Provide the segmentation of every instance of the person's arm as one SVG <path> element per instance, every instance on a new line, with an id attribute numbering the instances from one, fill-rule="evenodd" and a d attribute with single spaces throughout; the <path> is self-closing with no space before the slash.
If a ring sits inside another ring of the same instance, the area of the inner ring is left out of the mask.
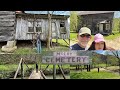
<path id="1" fill-rule="evenodd" d="M 114 48 L 110 47 L 109 48 L 107 45 L 106 50 L 116 50 Z"/>

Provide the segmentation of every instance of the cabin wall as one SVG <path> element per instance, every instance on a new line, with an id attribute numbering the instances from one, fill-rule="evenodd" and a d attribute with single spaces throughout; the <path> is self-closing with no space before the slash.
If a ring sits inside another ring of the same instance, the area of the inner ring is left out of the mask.
<path id="1" fill-rule="evenodd" d="M 84 15 L 80 16 L 82 17 L 82 23 L 81 28 L 83 26 L 87 26 L 88 27 L 92 30 L 92 34 L 95 34 L 96 33 L 100 31 L 97 31 L 97 23 L 98 23 L 104 20 L 110 20 L 111 24 L 110 22 L 110 29 L 108 33 L 111 33 L 112 31 L 112 24 L 113 20 L 112 22 L 114 14 L 115 13 L 103 13 L 101 14 L 94 14 L 88 15 Z M 104 34 L 104 31 L 103 32 Z"/>
<path id="2" fill-rule="evenodd" d="M 61 39 L 69 39 L 70 34 L 69 23 L 68 25 L 68 20 L 63 20 L 65 21 L 65 25 L 66 33 L 64 34 L 60 34 L 59 32 L 60 38 Z M 59 26 L 59 30 L 60 32 L 60 28 Z M 59 24 L 60 24 L 60 23 L 59 22 Z"/>
<path id="3" fill-rule="evenodd" d="M 31 21 L 37 22 L 41 22 L 42 32 L 40 36 L 40 37 L 42 41 L 46 41 L 48 36 L 48 29 L 49 31 L 48 27 L 49 23 L 48 25 L 48 19 L 46 18 L 41 19 L 43 18 L 35 18 L 34 20 L 34 17 L 17 17 L 16 33 L 16 39 L 19 40 L 33 40 L 31 39 L 35 38 L 35 33 L 37 32 L 33 33 L 28 33 L 28 22 Z M 69 31 L 70 33 L 69 29 L 67 19 L 62 19 L 56 18 L 58 19 L 53 18 L 52 21 L 53 25 L 52 23 L 52 37 L 53 39 L 57 39 L 58 37 L 58 39 L 65 38 L 65 39 L 69 38 Z M 60 22 L 63 21 L 65 22 L 65 27 L 67 31 L 67 33 L 63 35 L 64 34 L 60 34 Z"/>
<path id="4" fill-rule="evenodd" d="M 26 27 L 28 24 L 26 20 L 22 18 L 17 18 L 16 32 L 16 39 L 19 40 L 29 40 L 27 39 L 32 37 L 29 35 L 27 35 L 28 28 Z"/>
<path id="5" fill-rule="evenodd" d="M 15 18 L 16 16 L 14 11 L 0 11 L 0 42 L 12 40 L 13 40 L 15 39 L 15 35 L 14 37 L 15 33 Z"/>

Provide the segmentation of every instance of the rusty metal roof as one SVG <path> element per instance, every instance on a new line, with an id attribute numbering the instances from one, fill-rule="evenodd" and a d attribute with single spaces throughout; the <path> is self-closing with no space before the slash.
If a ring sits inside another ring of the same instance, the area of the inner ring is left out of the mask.
<path id="1" fill-rule="evenodd" d="M 78 15 L 85 15 L 94 14 L 107 13 L 111 13 L 116 11 L 78 11 Z"/>

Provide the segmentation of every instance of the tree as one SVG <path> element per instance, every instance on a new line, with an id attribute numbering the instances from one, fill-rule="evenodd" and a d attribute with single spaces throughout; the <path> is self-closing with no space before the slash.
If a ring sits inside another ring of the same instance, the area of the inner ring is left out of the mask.
<path id="1" fill-rule="evenodd" d="M 119 76 L 120 74 L 120 51 L 119 50 L 118 50 L 111 51 L 111 54 L 115 56 L 118 60 L 119 70 Z"/>
<path id="2" fill-rule="evenodd" d="M 77 31 L 75 32 L 79 31 L 77 29 L 77 21 L 78 23 L 77 18 L 77 12 L 75 11 L 71 11 L 70 18 L 70 31 Z"/>
<path id="3" fill-rule="evenodd" d="M 50 44 L 52 41 L 52 29 L 51 26 L 52 28 L 51 18 L 52 20 L 52 15 L 55 14 L 61 15 L 65 13 L 69 14 L 67 12 L 69 11 L 47 11 L 48 17 L 48 25 L 49 23 L 48 27 L 48 31 L 47 44 L 47 48 L 50 49 Z"/>
<path id="4" fill-rule="evenodd" d="M 50 49 L 50 43 L 52 38 L 51 37 L 52 32 L 51 29 L 51 21 L 52 15 L 54 11 L 53 11 L 51 15 L 49 11 L 47 11 L 48 15 L 48 25 L 49 23 L 48 27 L 48 31 L 47 44 L 47 48 Z"/>
<path id="5" fill-rule="evenodd" d="M 77 29 L 81 29 L 79 28 L 82 27 L 82 17 L 79 15 L 77 15 Z"/>

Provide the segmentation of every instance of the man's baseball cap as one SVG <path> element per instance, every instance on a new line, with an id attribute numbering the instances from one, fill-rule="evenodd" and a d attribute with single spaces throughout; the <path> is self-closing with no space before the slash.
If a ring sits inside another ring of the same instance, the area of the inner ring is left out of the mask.
<path id="1" fill-rule="evenodd" d="M 79 31 L 79 35 L 86 34 L 90 34 L 91 36 L 91 30 L 90 29 L 86 27 L 82 27 Z"/>
<path id="2" fill-rule="evenodd" d="M 99 33 L 94 36 L 94 41 L 97 42 L 101 42 L 101 41 L 105 42 L 105 40 L 102 34 Z"/>

